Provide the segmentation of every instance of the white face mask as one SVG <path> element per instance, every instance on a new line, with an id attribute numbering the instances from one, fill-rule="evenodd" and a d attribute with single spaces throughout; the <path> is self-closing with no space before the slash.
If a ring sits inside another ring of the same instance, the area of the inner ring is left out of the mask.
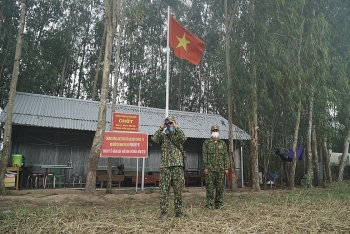
<path id="1" fill-rule="evenodd" d="M 218 138 L 219 136 L 219 132 L 212 132 L 211 134 L 213 138 Z"/>

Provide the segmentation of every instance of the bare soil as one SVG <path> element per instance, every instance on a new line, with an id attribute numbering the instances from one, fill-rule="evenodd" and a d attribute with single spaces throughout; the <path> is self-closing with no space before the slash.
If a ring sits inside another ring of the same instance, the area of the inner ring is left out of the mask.
<path id="1" fill-rule="evenodd" d="M 155 188 L 146 188 L 142 192 L 139 188 L 136 193 L 135 188 L 129 188 L 117 189 L 113 188 L 112 194 L 106 194 L 106 189 L 96 189 L 96 195 L 86 195 L 84 189 L 69 188 L 43 189 L 29 189 L 17 190 L 9 189 L 6 196 L 0 196 L 0 211 L 11 210 L 15 205 L 25 204 L 30 207 L 42 206 L 43 204 L 47 205 L 64 206 L 68 205 L 69 208 L 73 209 L 78 206 L 80 210 L 84 206 L 89 207 L 93 206 L 105 209 L 114 209 L 119 207 L 121 203 L 124 203 L 132 197 L 133 205 L 142 206 L 146 204 L 158 206 L 158 201 L 159 191 Z M 191 196 L 195 195 L 201 197 L 204 203 L 205 197 L 205 187 L 200 187 L 198 188 L 185 188 L 183 194 L 184 198 L 187 196 Z M 238 193 L 245 193 L 250 192 L 251 187 L 239 188 Z M 277 192 L 276 190 L 267 190 L 268 193 Z"/>

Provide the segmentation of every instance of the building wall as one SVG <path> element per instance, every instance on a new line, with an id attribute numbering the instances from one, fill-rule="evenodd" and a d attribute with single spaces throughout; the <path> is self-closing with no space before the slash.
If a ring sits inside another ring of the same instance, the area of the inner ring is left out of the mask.
<path id="1" fill-rule="evenodd" d="M 94 135 L 94 132 L 72 130 L 22 126 L 15 125 L 13 128 L 11 154 L 20 154 L 24 156 L 26 166 L 33 165 L 36 172 L 43 171 L 39 165 L 65 165 L 69 159 L 73 162 L 73 169 L 69 171 L 69 176 L 72 174 L 80 174 L 85 182 L 87 171 L 88 159 Z M 201 170 L 203 166 L 201 154 L 202 150 L 202 145 L 205 139 L 200 139 L 188 138 L 184 145 L 184 149 L 186 150 L 187 160 L 189 170 Z M 152 141 L 149 135 L 149 147 L 148 158 L 145 159 L 145 172 L 155 172 L 159 171 L 160 153 L 160 146 Z M 138 166 L 140 174 L 142 170 L 142 159 L 126 158 L 112 158 L 113 170 L 113 174 L 117 173 L 116 165 L 124 164 L 125 171 L 136 171 Z M 240 179 L 240 168 L 241 164 L 240 159 L 240 151 L 238 148 L 235 152 L 237 175 Z M 99 158 L 98 169 L 107 169 L 108 158 Z M 8 164 L 11 165 L 11 157 Z"/>

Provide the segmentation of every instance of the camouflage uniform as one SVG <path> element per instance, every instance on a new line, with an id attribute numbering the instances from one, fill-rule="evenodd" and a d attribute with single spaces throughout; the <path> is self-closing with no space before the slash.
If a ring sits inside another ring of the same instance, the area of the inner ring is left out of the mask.
<path id="1" fill-rule="evenodd" d="M 215 142 L 213 138 L 209 138 L 204 141 L 202 149 L 202 153 L 204 165 L 204 169 L 208 169 L 208 173 L 205 180 L 206 184 L 206 208 L 211 209 L 215 206 L 216 210 L 222 208 L 223 204 L 224 181 L 225 171 L 229 169 L 229 162 L 227 146 L 223 140 L 219 139 Z M 216 188 L 215 199 L 214 196 L 214 191 Z"/>
<path id="2" fill-rule="evenodd" d="M 167 214 L 169 205 L 169 196 L 170 186 L 172 186 L 174 191 L 174 201 L 176 216 L 182 216 L 183 214 L 182 193 L 184 185 L 183 157 L 181 152 L 183 149 L 183 144 L 187 139 L 185 135 L 182 130 L 178 127 L 175 128 L 175 133 L 171 134 L 164 134 L 161 126 L 155 133 L 151 139 L 156 143 L 161 144 L 161 148 L 160 171 L 160 182 L 159 180 L 160 196 L 159 200 L 160 202 L 160 206 L 161 216 Z M 180 147 L 181 151 L 174 145 L 175 144 Z"/>

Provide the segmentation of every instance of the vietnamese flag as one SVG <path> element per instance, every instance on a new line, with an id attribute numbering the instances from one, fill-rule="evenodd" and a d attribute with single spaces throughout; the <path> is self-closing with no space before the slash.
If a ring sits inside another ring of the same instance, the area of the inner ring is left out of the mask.
<path id="1" fill-rule="evenodd" d="M 201 59 L 204 48 L 205 43 L 198 38 L 185 28 L 170 14 L 170 24 L 169 29 L 170 27 L 169 38 L 169 46 L 172 47 L 174 53 L 176 57 L 182 58 L 187 60 L 195 65 L 198 65 Z"/>

